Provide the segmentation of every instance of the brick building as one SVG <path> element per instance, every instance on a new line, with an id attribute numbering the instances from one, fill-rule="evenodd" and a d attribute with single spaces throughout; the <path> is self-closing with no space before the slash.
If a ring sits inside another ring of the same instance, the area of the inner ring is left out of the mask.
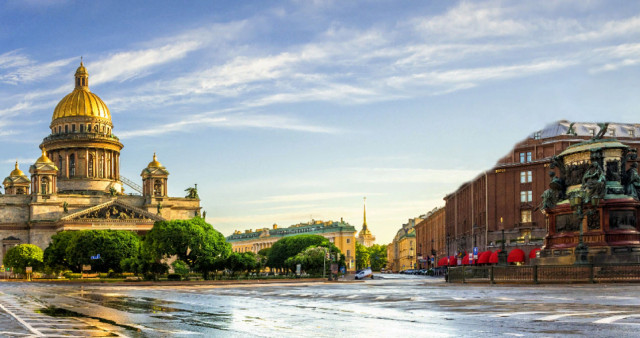
<path id="1" fill-rule="evenodd" d="M 571 123 L 567 121 L 561 121 L 548 125 L 543 129 L 532 134 L 521 142 L 515 145 L 511 152 L 499 160 L 493 168 L 482 173 L 472 180 L 463 184 L 455 191 L 445 197 L 445 233 L 441 235 L 448 247 L 448 255 L 454 255 L 457 250 L 470 251 L 476 245 L 480 251 L 497 249 L 501 246 L 503 229 L 507 250 L 517 247 L 528 253 L 533 249 L 541 247 L 547 230 L 544 216 L 537 208 L 541 201 L 540 197 L 550 184 L 549 165 L 552 157 L 559 154 L 569 146 L 592 138 L 599 130 L 597 123 Z M 606 136 L 614 137 L 624 144 L 636 149 L 640 148 L 640 124 L 630 124 L 610 123 Z"/>
<path id="2" fill-rule="evenodd" d="M 418 268 L 422 269 L 431 267 L 432 265 L 429 261 L 431 257 L 435 258 L 444 256 L 446 252 L 445 215 L 445 210 L 444 206 L 439 208 L 436 208 L 425 215 L 423 219 L 415 225 L 417 256 Z"/>

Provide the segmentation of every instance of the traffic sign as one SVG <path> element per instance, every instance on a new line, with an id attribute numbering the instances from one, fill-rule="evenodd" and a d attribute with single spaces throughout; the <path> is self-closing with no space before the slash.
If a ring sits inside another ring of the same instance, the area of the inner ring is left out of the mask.
<path id="1" fill-rule="evenodd" d="M 478 257 L 478 247 L 474 247 L 473 250 L 473 259 L 477 259 Z"/>
<path id="2" fill-rule="evenodd" d="M 32 273 L 32 267 L 27 267 L 25 268 L 26 272 L 27 273 Z"/>
<path id="3" fill-rule="evenodd" d="M 100 254 L 98 254 L 94 256 L 91 256 L 92 261 L 93 260 L 96 260 L 101 258 Z"/>

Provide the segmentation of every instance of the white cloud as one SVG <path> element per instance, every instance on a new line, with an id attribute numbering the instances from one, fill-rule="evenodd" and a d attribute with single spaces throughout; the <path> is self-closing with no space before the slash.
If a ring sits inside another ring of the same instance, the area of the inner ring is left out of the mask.
<path id="1" fill-rule="evenodd" d="M 170 122 L 165 124 L 157 125 L 145 129 L 122 131 L 118 135 L 123 138 L 130 138 L 146 136 L 155 136 L 173 132 L 185 132 L 199 128 L 208 127 L 241 128 L 249 128 L 272 129 L 288 130 L 301 132 L 322 133 L 336 133 L 340 131 L 334 128 L 308 124 L 297 119 L 283 116 L 273 115 L 245 114 L 237 114 L 221 116 L 215 113 L 213 114 L 202 114 L 192 115 L 175 122 Z"/>

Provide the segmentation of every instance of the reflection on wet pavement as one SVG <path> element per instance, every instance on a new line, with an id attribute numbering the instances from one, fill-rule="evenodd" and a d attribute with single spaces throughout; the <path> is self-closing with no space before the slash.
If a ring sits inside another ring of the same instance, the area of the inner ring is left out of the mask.
<path id="1" fill-rule="evenodd" d="M 449 285 L 436 278 L 398 278 L 375 280 L 360 283 L 319 283 L 206 286 L 150 287 L 95 285 L 87 286 L 15 283 L 0 285 L 0 292 L 24 302 L 39 302 L 42 306 L 54 306 L 123 326 L 111 325 L 112 332 L 128 336 L 219 336 L 323 336 L 330 337 L 351 335 L 358 336 L 492 336 L 515 335 L 535 336 L 596 335 L 634 336 L 634 328 L 640 325 L 640 300 L 637 296 L 640 285 L 553 285 L 531 286 Z"/>

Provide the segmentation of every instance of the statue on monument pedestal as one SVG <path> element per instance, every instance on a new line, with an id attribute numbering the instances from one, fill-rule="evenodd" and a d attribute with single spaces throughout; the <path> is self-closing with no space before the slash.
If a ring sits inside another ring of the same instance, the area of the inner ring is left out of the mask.
<path id="1" fill-rule="evenodd" d="M 634 162 L 631 164 L 631 168 L 627 170 L 626 175 L 627 181 L 625 187 L 625 194 L 633 197 L 636 199 L 640 199 L 640 176 L 637 170 L 638 164 Z"/>
<path id="2" fill-rule="evenodd" d="M 587 202 L 593 197 L 603 198 L 605 193 L 606 179 L 604 171 L 600 165 L 597 161 L 592 161 L 587 170 L 584 174 L 582 180 L 582 189 L 587 192 Z"/>

